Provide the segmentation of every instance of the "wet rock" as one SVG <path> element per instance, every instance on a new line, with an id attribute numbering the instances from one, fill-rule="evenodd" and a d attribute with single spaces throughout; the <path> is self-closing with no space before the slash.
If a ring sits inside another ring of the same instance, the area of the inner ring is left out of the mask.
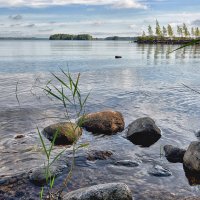
<path id="1" fill-rule="evenodd" d="M 114 154 L 110 151 L 98 151 L 94 150 L 89 152 L 88 151 L 87 160 L 91 161 L 100 160 L 106 160 L 112 156 Z"/>
<path id="2" fill-rule="evenodd" d="M 122 132 L 124 129 L 124 125 L 125 125 L 123 117 L 121 113 L 116 111 L 111 111 L 112 110 L 108 111 L 98 112 L 94 113 L 88 114 L 84 117 L 84 119 L 82 123 L 81 122 L 82 117 L 79 121 L 79 123 L 83 124 L 81 126 L 87 130 L 87 131 L 98 134 L 104 134 L 109 135 L 114 134 L 118 132 Z"/>
<path id="3" fill-rule="evenodd" d="M 184 153 L 183 161 L 185 168 L 187 168 L 189 171 L 197 173 L 200 173 L 200 142 L 192 142 L 189 146 L 185 154 Z"/>
<path id="4" fill-rule="evenodd" d="M 183 158 L 186 151 L 185 149 L 181 149 L 173 146 L 171 145 L 165 145 L 164 147 L 165 155 L 168 161 L 173 163 L 177 163 L 178 162 L 183 163 Z"/>
<path id="5" fill-rule="evenodd" d="M 189 170 L 185 167 L 184 166 L 185 175 L 187 178 L 190 185 L 193 186 L 200 185 L 200 173 L 197 173 Z"/>
<path id="6" fill-rule="evenodd" d="M 34 184 L 37 186 L 44 186 L 46 183 L 46 172 L 45 174 L 46 168 L 44 167 L 41 167 L 37 168 L 29 172 L 29 180 Z M 65 165 L 53 166 L 53 164 L 50 168 L 50 172 L 52 177 L 58 177 L 63 171 L 64 170 L 68 167 Z"/>
<path id="7" fill-rule="evenodd" d="M 43 130 L 45 137 L 51 141 L 52 141 L 56 132 L 58 133 L 57 137 L 55 141 L 55 145 L 70 145 L 72 144 L 81 136 L 82 132 L 81 128 L 79 128 L 76 124 L 68 122 L 61 122 L 63 123 L 59 123 L 51 125 L 47 127 Z"/>
<path id="8" fill-rule="evenodd" d="M 114 164 L 118 166 L 134 167 L 136 167 L 140 165 L 141 161 L 137 160 L 135 161 L 129 160 L 120 160 L 114 163 Z"/>
<path id="9" fill-rule="evenodd" d="M 25 137 L 25 135 L 19 134 L 21 135 L 17 135 L 16 134 L 15 139 L 21 139 Z"/>
<path id="10" fill-rule="evenodd" d="M 152 166 L 154 167 L 148 171 L 149 174 L 153 176 L 164 177 L 171 176 L 172 174 L 170 170 L 163 167 L 159 165 L 154 165 L 156 166 Z"/>
<path id="11" fill-rule="evenodd" d="M 150 146 L 159 140 L 161 136 L 161 132 L 159 128 L 156 125 L 154 120 L 148 117 L 144 117 L 146 118 L 140 118 L 131 123 L 128 128 L 127 135 L 127 139 L 131 141 L 133 143 L 137 145 L 140 145 L 144 147 L 148 147 Z"/>
<path id="12" fill-rule="evenodd" d="M 65 195 L 64 194 L 63 200 L 132 200 L 132 195 L 130 190 L 126 184 L 122 183 L 107 183 L 109 184 L 104 184 L 96 185 L 91 187 L 79 189 L 80 190 L 73 191 Z"/>
<path id="13" fill-rule="evenodd" d="M 197 138 L 200 138 L 200 130 L 195 133 L 195 134 Z"/>

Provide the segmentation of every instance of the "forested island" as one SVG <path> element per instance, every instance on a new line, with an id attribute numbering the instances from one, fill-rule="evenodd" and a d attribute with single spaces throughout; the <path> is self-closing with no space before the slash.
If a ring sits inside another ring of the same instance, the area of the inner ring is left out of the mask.
<path id="1" fill-rule="evenodd" d="M 178 25 L 176 30 L 175 31 L 169 23 L 166 28 L 164 25 L 162 28 L 157 20 L 156 21 L 155 33 L 153 30 L 153 29 L 149 24 L 148 29 L 148 35 L 144 30 L 142 36 L 136 37 L 138 38 L 134 41 L 137 43 L 155 44 L 159 43 L 164 44 L 185 44 L 191 42 L 200 37 L 200 31 L 199 27 L 192 27 L 191 30 L 191 32 L 185 23 L 184 22 L 182 26 Z"/>
<path id="2" fill-rule="evenodd" d="M 114 36 L 103 38 L 95 38 L 92 36 L 88 34 L 80 34 L 76 35 L 72 34 L 54 34 L 49 37 L 49 40 L 90 40 L 88 41 L 95 40 L 106 40 L 123 41 L 133 41 L 137 38 L 133 37 L 124 37 Z"/>

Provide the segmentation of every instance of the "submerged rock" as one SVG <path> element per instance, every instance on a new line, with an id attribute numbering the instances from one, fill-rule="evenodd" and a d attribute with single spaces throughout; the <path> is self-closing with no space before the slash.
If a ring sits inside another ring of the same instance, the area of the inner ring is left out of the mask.
<path id="1" fill-rule="evenodd" d="M 136 167 L 140 165 L 141 161 L 137 160 L 133 161 L 134 160 L 118 160 L 120 161 L 116 161 L 114 164 L 118 166 L 132 167 Z"/>
<path id="2" fill-rule="evenodd" d="M 114 154 L 110 151 L 100 151 L 92 150 L 94 151 L 90 151 L 87 156 L 87 160 L 91 161 L 100 160 L 106 160 L 112 156 Z"/>
<path id="3" fill-rule="evenodd" d="M 187 168 L 189 171 L 197 173 L 200 173 L 200 142 L 192 142 L 189 146 L 185 154 L 184 153 L 183 161 L 185 168 Z"/>
<path id="4" fill-rule="evenodd" d="M 168 161 L 171 162 L 176 163 L 178 162 L 183 163 L 183 158 L 186 151 L 185 149 L 181 149 L 173 146 L 171 145 L 165 145 L 164 147 L 165 155 Z"/>
<path id="5" fill-rule="evenodd" d="M 76 125 L 76 124 L 68 122 L 61 122 L 63 123 L 59 123 L 51 125 L 45 128 L 44 128 L 43 132 L 47 139 L 51 140 L 52 142 L 55 135 L 57 131 L 58 134 L 57 137 L 55 141 L 55 145 L 70 145 L 72 144 L 81 136 L 82 132 L 81 128 Z"/>
<path id="6" fill-rule="evenodd" d="M 34 169 L 29 172 L 29 180 L 34 184 L 38 186 L 44 186 L 46 183 L 46 168 L 44 167 L 39 167 L 35 169 Z M 51 177 L 58 177 L 62 172 L 62 171 L 66 169 L 67 167 L 66 165 L 62 165 L 54 166 L 52 165 L 50 168 Z"/>
<path id="7" fill-rule="evenodd" d="M 161 136 L 161 131 L 156 125 L 154 120 L 148 117 L 144 117 L 146 118 L 140 118 L 131 123 L 128 128 L 127 135 L 127 139 L 129 140 L 133 143 L 137 145 L 140 145 L 144 147 L 148 147 L 150 146 L 159 140 Z"/>
<path id="8" fill-rule="evenodd" d="M 107 184 L 102 184 L 89 187 L 76 190 L 66 194 L 66 195 L 63 196 L 63 200 L 132 200 L 132 195 L 130 190 L 126 184 L 122 183 L 109 183 Z"/>
<path id="9" fill-rule="evenodd" d="M 171 176 L 172 174 L 170 170 L 163 167 L 159 165 L 154 165 L 156 166 L 152 166 L 154 167 L 148 171 L 149 174 L 153 176 L 164 177 Z"/>
<path id="10" fill-rule="evenodd" d="M 79 121 L 79 124 L 88 131 L 93 133 L 100 134 L 104 134 L 109 135 L 114 134 L 118 132 L 122 132 L 124 129 L 125 124 L 124 121 L 122 114 L 120 112 L 109 110 L 111 111 L 107 111 L 92 113 L 85 115 L 83 120 L 81 123 L 82 117 Z"/>

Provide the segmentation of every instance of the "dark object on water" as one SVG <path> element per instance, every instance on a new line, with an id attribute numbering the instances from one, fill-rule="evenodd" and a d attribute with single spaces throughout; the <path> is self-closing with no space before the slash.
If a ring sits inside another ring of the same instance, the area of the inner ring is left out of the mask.
<path id="1" fill-rule="evenodd" d="M 183 163 L 183 158 L 186 151 L 185 149 L 181 149 L 173 146 L 171 145 L 165 145 L 164 147 L 165 155 L 168 161 L 174 163 L 178 163 L 176 162 Z"/>
<path id="2" fill-rule="evenodd" d="M 23 135 L 17 135 L 16 134 L 15 139 L 20 139 L 26 137 Z"/>
<path id="3" fill-rule="evenodd" d="M 152 145 L 160 139 L 161 135 L 161 131 L 156 125 L 154 120 L 148 117 L 143 117 L 145 118 L 140 118 L 131 123 L 128 127 L 127 135 L 127 139 L 131 141 L 133 144 L 140 145 L 144 147 L 148 147 Z"/>
<path id="4" fill-rule="evenodd" d="M 122 56 L 115 56 L 115 59 L 119 59 L 123 57 Z"/>

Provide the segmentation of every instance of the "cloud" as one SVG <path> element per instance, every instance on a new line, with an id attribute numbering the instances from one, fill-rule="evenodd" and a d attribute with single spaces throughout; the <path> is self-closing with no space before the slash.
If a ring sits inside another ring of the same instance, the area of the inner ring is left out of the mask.
<path id="1" fill-rule="evenodd" d="M 200 19 L 199 19 L 192 21 L 191 25 L 192 24 L 193 25 L 200 26 Z"/>
<path id="2" fill-rule="evenodd" d="M 137 0 L 94 0 L 38 0 L 28 0 L 30 1 L 24 0 L 0 0 L 1 5 L 0 6 L 1 7 L 22 7 L 26 6 L 31 7 L 39 7 L 58 6 L 78 4 L 81 5 L 101 5 L 103 6 L 108 5 L 114 8 L 127 8 L 142 9 L 146 9 L 147 7 L 145 4 L 141 3 Z"/>
<path id="3" fill-rule="evenodd" d="M 22 15 L 18 15 L 20 14 L 16 15 L 11 15 L 10 14 L 9 19 L 16 20 L 22 20 L 23 16 L 22 18 Z"/>

